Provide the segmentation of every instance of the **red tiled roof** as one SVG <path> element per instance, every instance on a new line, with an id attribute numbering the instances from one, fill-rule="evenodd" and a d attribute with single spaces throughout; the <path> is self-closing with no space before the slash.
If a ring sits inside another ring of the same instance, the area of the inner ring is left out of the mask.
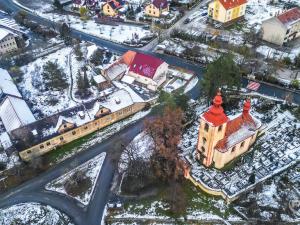
<path id="1" fill-rule="evenodd" d="M 160 9 L 164 9 L 168 7 L 168 1 L 166 0 L 153 0 L 152 3 L 156 8 Z"/>
<path id="2" fill-rule="evenodd" d="M 247 0 L 219 0 L 219 1 L 223 6 L 226 10 L 228 10 L 234 8 L 243 4 L 247 3 Z"/>
<path id="3" fill-rule="evenodd" d="M 217 95 L 215 97 L 213 101 L 213 105 L 209 108 L 210 109 L 201 116 L 208 122 L 214 125 L 215 126 L 219 126 L 224 123 L 228 121 L 228 117 L 226 116 L 222 107 L 222 99 L 220 91 L 219 91 Z"/>
<path id="4" fill-rule="evenodd" d="M 253 119 L 251 115 L 249 113 L 251 106 L 250 102 L 248 99 L 244 104 L 243 113 L 235 119 L 228 121 L 226 128 L 225 134 L 224 138 L 219 141 L 216 145 L 215 148 L 222 152 L 226 152 L 231 146 L 227 146 L 227 144 L 229 136 L 241 129 L 241 127 L 245 125 L 253 129 L 253 130 L 257 130 L 258 128 L 256 123 Z M 245 139 L 249 137 L 245 137 Z"/>
<path id="5" fill-rule="evenodd" d="M 152 56 L 143 54 L 141 53 L 136 53 L 134 56 L 134 58 L 131 63 L 129 71 L 151 79 L 153 78 L 155 74 L 158 67 L 164 62 L 161 60 Z"/>
<path id="6" fill-rule="evenodd" d="M 296 8 L 293 8 L 277 16 L 278 19 L 284 24 L 290 23 L 300 19 L 300 9 L 295 7 Z"/>

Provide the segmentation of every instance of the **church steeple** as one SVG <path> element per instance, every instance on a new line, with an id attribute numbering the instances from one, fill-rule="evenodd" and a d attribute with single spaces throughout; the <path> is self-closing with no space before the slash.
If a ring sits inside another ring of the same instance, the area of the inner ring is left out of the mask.
<path id="1" fill-rule="evenodd" d="M 221 90 L 219 89 L 216 95 L 213 100 L 213 105 L 211 106 L 210 107 L 208 111 L 203 114 L 203 116 L 207 122 L 211 123 L 214 126 L 218 126 L 228 121 L 228 117 L 225 115 L 224 110 L 222 106 L 223 100 L 222 102 Z"/>

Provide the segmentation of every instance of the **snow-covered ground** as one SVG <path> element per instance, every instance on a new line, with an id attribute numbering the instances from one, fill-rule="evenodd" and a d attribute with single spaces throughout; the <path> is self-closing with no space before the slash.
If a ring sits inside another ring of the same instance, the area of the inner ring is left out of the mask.
<path id="1" fill-rule="evenodd" d="M 141 26 L 126 24 L 121 24 L 113 26 L 111 25 L 99 24 L 95 22 L 94 17 L 86 21 L 81 20 L 78 16 L 68 15 L 63 15 L 55 13 L 48 13 L 52 10 L 52 5 L 48 4 L 44 4 L 44 0 L 38 3 L 40 4 L 35 4 L 35 8 L 34 12 L 43 17 L 56 22 L 61 23 L 65 23 L 69 24 L 72 28 L 85 33 L 108 40 L 119 43 L 129 42 L 131 41 L 135 42 L 139 42 L 143 38 L 153 37 L 154 34 L 150 31 L 145 29 Z M 25 7 L 31 5 L 31 2 L 27 3 L 22 1 Z"/>
<path id="2" fill-rule="evenodd" d="M 33 112 L 41 112 L 43 116 L 49 116 L 56 113 L 75 106 L 79 104 L 83 101 L 89 101 L 99 96 L 99 91 L 95 86 L 91 86 L 90 90 L 92 94 L 88 99 L 76 99 L 75 94 L 77 90 L 77 86 L 78 70 L 84 65 L 86 65 L 84 61 L 77 61 L 74 51 L 71 47 L 66 47 L 44 57 L 38 59 L 21 68 L 24 74 L 22 82 L 17 84 L 21 92 L 23 97 L 31 103 Z M 57 91 L 47 90 L 44 84 L 44 79 L 42 75 L 43 71 L 43 66 L 49 61 L 56 62 L 66 75 L 68 84 L 68 88 L 62 91 Z M 86 50 L 86 56 L 88 60 L 97 48 L 95 45 L 89 45 Z M 87 67 L 87 74 L 90 81 L 94 73 L 91 72 L 91 68 Z M 111 63 L 115 56 L 114 53 L 107 63 Z M 51 104 L 54 99 L 55 103 Z"/>
<path id="3" fill-rule="evenodd" d="M 279 2 L 275 4 L 270 4 L 271 1 L 265 0 L 248 0 L 245 18 L 247 22 L 249 28 L 253 27 L 257 30 L 259 30 L 262 22 L 263 21 L 272 17 L 275 16 L 276 13 L 281 12 L 284 10 L 284 4 L 290 3 L 291 4 L 298 4 L 299 7 L 300 5 L 299 1 L 295 0 L 289 0 L 273 1 L 275 2 Z"/>
<path id="4" fill-rule="evenodd" d="M 300 47 L 296 48 L 292 48 L 291 51 L 287 52 L 281 51 L 265 45 L 261 45 L 263 46 L 259 46 L 256 50 L 258 53 L 262 54 L 265 58 L 269 59 L 282 60 L 286 57 L 288 57 L 293 61 L 297 55 L 298 56 L 300 53 Z"/>
<path id="5" fill-rule="evenodd" d="M 69 66 L 69 56 L 73 48 L 67 47 L 62 49 L 43 58 L 38 59 L 21 68 L 24 74 L 22 82 L 17 85 L 21 91 L 22 95 L 25 99 L 29 100 L 32 105 L 33 112 L 40 110 L 44 115 L 50 115 L 58 112 L 68 108 L 76 106 L 76 103 L 70 100 L 68 93 L 68 90 L 58 91 L 45 90 L 45 86 L 43 80 L 42 74 L 43 70 L 43 66 L 47 61 L 56 62 L 63 70 L 66 75 L 69 85 L 70 83 L 70 71 L 68 70 Z M 54 98 L 57 104 L 49 106 L 49 101 Z"/>
<path id="6" fill-rule="evenodd" d="M 0 210 L 0 225 L 11 225 L 15 224 L 26 225 L 72 225 L 71 220 L 64 214 L 53 208 L 49 206 L 42 205 L 37 203 L 23 203 L 16 205 Z"/>
<path id="7" fill-rule="evenodd" d="M 80 193 L 82 194 L 78 196 L 74 196 L 75 199 L 79 201 L 84 205 L 88 205 L 94 190 L 97 181 L 100 174 L 103 163 L 105 159 L 106 154 L 105 152 L 100 154 L 92 159 L 84 163 L 70 171 L 61 176 L 47 184 L 45 188 L 48 190 L 58 192 L 67 195 L 69 194 L 66 191 L 64 186 L 68 179 L 69 180 L 76 172 L 80 171 L 83 172 L 86 176 L 86 177 L 90 179 L 91 183 L 91 185 L 85 193 Z M 71 197 L 73 196 L 68 195 Z"/>

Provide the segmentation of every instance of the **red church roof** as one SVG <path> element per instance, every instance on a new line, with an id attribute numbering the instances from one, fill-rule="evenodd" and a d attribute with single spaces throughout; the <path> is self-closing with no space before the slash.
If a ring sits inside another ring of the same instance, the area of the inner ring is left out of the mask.
<path id="1" fill-rule="evenodd" d="M 258 128 L 260 127 L 260 123 L 257 123 L 252 117 L 249 113 L 251 106 L 250 100 L 246 100 L 244 104 L 243 113 L 239 116 L 229 121 L 228 122 L 227 124 L 224 138 L 217 143 L 215 147 L 218 151 L 222 152 L 226 152 L 229 148 L 236 144 L 241 142 L 253 135 Z M 246 128 L 240 132 L 236 132 L 242 129 L 242 127 Z M 232 139 L 234 140 L 229 140 Z"/>
<path id="2" fill-rule="evenodd" d="M 228 10 L 234 8 L 243 4 L 247 3 L 247 0 L 219 0 L 219 1 L 223 6 L 226 10 Z"/>
<path id="3" fill-rule="evenodd" d="M 163 61 L 158 58 L 152 57 L 154 56 L 147 55 L 140 53 L 137 52 L 134 56 L 134 57 L 131 63 L 129 71 L 151 79 L 153 78 L 159 66 L 164 63 Z"/>
<path id="4" fill-rule="evenodd" d="M 210 109 L 201 116 L 208 122 L 212 124 L 214 125 L 212 126 L 219 126 L 224 123 L 228 121 L 228 117 L 225 115 L 224 110 L 221 105 L 222 105 L 222 99 L 220 91 L 219 91 L 215 97 L 213 101 L 213 105 L 209 108 Z"/>
<path id="5" fill-rule="evenodd" d="M 153 0 L 152 3 L 156 8 L 160 9 L 164 9 L 168 7 L 168 1 L 166 0 Z"/>
<path id="6" fill-rule="evenodd" d="M 298 8 L 293 8 L 289 10 L 277 16 L 277 17 L 283 24 L 287 24 L 292 23 L 300 19 L 300 9 Z"/>

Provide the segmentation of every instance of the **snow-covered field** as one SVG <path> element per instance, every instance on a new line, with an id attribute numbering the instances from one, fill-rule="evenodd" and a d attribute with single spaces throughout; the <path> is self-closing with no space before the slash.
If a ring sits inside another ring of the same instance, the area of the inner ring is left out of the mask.
<path id="1" fill-rule="evenodd" d="M 0 210 L 0 225 L 11 225 L 15 224 L 26 225 L 72 225 L 72 223 L 68 217 L 64 214 L 53 208 L 49 206 L 42 205 L 37 203 L 24 203 L 16 205 Z"/>
<path id="2" fill-rule="evenodd" d="M 105 159 L 106 154 L 105 152 L 100 154 L 92 159 L 84 163 L 70 171 L 59 177 L 51 182 L 47 184 L 45 188 L 48 190 L 58 192 L 63 194 L 68 195 L 65 189 L 64 185 L 72 176 L 75 173 L 79 171 L 83 172 L 86 176 L 86 177 L 90 179 L 91 183 L 91 185 L 86 192 L 78 196 L 73 197 L 80 202 L 85 205 L 88 205 L 94 190 L 97 181 L 101 171 L 102 165 Z M 69 195 L 71 198 L 72 196 Z"/>

